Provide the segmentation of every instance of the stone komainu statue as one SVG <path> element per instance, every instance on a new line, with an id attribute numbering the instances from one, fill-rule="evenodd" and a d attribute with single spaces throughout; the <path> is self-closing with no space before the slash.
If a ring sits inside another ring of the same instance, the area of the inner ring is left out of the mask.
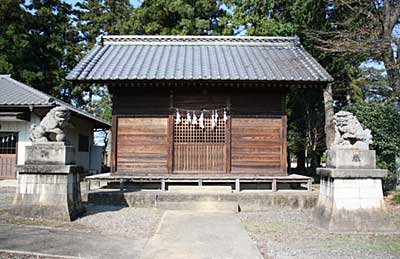
<path id="1" fill-rule="evenodd" d="M 334 142 L 332 146 L 333 149 L 348 148 L 353 148 L 357 149 L 368 150 L 369 146 L 372 142 L 372 137 L 370 129 L 363 129 L 360 123 L 356 117 L 352 113 L 345 111 L 340 111 L 334 115 L 335 135 Z"/>
<path id="2" fill-rule="evenodd" d="M 57 106 L 49 111 L 46 115 L 42 120 L 39 125 L 32 125 L 30 131 L 30 140 L 35 143 L 42 142 L 66 142 L 66 134 L 65 130 L 69 120 L 70 114 L 69 110 L 61 106 Z"/>

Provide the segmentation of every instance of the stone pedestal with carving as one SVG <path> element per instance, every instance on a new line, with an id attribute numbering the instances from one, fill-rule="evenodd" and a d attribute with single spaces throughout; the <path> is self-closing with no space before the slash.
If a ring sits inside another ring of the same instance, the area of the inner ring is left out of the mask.
<path id="1" fill-rule="evenodd" d="M 14 205 L 11 212 L 17 215 L 27 217 L 43 218 L 69 221 L 74 219 L 84 211 L 81 200 L 81 196 L 79 180 L 79 175 L 80 167 L 74 165 L 75 154 L 74 148 L 66 145 L 62 142 L 49 142 L 45 143 L 35 143 L 31 146 L 27 147 L 25 165 L 17 166 L 17 192 L 14 201 Z"/>
<path id="2" fill-rule="evenodd" d="M 327 153 L 327 168 L 318 168 L 316 173 L 320 175 L 320 191 L 318 201 L 314 211 L 314 216 L 319 226 L 327 229 L 333 232 L 387 232 L 395 231 L 391 222 L 385 213 L 385 209 L 383 197 L 382 178 L 387 175 L 387 170 L 376 169 L 376 156 L 374 150 L 369 150 L 369 146 L 372 142 L 372 137 L 370 129 L 363 129 L 360 123 L 353 114 L 345 111 L 341 111 L 334 115 L 335 135 L 335 139 L 330 150 Z"/>

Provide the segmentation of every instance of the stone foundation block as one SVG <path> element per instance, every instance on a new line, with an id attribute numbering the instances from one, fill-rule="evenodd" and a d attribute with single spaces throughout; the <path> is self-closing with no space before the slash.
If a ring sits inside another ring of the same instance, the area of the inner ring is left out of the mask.
<path id="1" fill-rule="evenodd" d="M 54 142 L 50 142 L 48 143 L 37 143 L 31 146 L 26 146 L 26 159 L 25 164 L 36 165 L 71 165 L 75 164 L 75 150 L 72 146 L 68 146 L 61 142 L 60 143 Z"/>
<path id="2" fill-rule="evenodd" d="M 343 168 L 350 169 L 355 168 L 359 168 L 376 169 L 376 159 L 375 150 L 345 149 L 338 149 L 334 150 L 327 150 L 327 159 L 326 166 L 329 168 L 339 168 L 337 169 Z"/>
<path id="3" fill-rule="evenodd" d="M 32 168 L 40 169 L 40 166 L 28 166 L 18 166 L 19 171 L 17 179 L 17 189 L 13 207 L 10 213 L 20 216 L 34 218 L 42 218 L 67 221 L 73 220 L 81 214 L 84 210 L 81 200 L 79 178 L 79 168 L 75 166 L 53 166 L 53 172 L 50 172 L 51 166 L 46 165 L 45 170 L 33 172 Z"/>
<path id="4" fill-rule="evenodd" d="M 320 191 L 317 204 L 314 210 L 314 216 L 319 226 L 333 232 L 394 232 L 395 228 L 386 213 L 383 199 L 382 182 L 381 178 L 339 178 L 323 175 L 321 176 Z"/>

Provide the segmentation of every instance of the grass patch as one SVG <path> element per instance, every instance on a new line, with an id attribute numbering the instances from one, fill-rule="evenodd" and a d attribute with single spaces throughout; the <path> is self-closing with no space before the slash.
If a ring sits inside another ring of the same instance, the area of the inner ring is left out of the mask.
<path id="1" fill-rule="evenodd" d="M 393 199 L 395 204 L 396 204 L 400 205 L 400 192 L 396 192 L 394 195 Z"/>

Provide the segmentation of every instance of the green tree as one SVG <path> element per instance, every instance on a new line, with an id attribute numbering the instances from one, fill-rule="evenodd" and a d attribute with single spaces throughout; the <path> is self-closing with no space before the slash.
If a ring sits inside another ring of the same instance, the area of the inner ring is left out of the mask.
<path id="1" fill-rule="evenodd" d="M 329 8 L 328 19 L 331 25 L 328 30 L 312 30 L 308 31 L 309 36 L 315 39 L 318 47 L 322 52 L 333 54 L 336 58 L 344 57 L 347 62 L 357 68 L 364 62 L 368 61 L 383 62 L 387 76 L 387 85 L 390 89 L 386 98 L 390 101 L 399 101 L 400 93 L 400 56 L 397 51 L 400 47 L 399 35 L 395 33 L 395 28 L 400 26 L 400 1 L 386 0 L 363 1 L 353 0 L 339 0 L 331 1 Z"/>
<path id="2" fill-rule="evenodd" d="M 363 103 L 353 104 L 346 108 L 351 111 L 359 120 L 363 126 L 371 130 L 373 137 L 372 149 L 376 150 L 378 167 L 387 169 L 394 171 L 396 155 L 400 153 L 400 135 L 397 133 L 400 132 L 400 110 L 389 103 L 377 102 L 371 102 L 367 103 Z"/>
<path id="3" fill-rule="evenodd" d="M 134 10 L 133 14 L 125 24 L 123 32 L 128 34 L 151 35 L 208 35 L 213 34 L 217 35 L 234 33 L 227 25 L 228 20 L 226 11 L 222 8 L 220 1 L 202 0 L 144 0 L 141 6 Z"/>
<path id="4" fill-rule="evenodd" d="M 21 63 L 21 61 L 25 59 L 23 55 L 19 50 L 25 48 L 29 44 L 26 33 L 27 29 L 25 23 L 26 18 L 27 14 L 20 6 L 24 1 L 5 0 L 0 2 L 0 73 L 5 74 L 14 74 L 15 66 L 16 64 Z"/>
<path id="5" fill-rule="evenodd" d="M 91 49 L 96 42 L 96 37 L 107 34 L 121 34 L 125 25 L 133 13 L 133 7 L 129 2 L 129 0 L 85 0 L 76 4 L 76 7 L 80 9 L 77 15 L 78 19 L 78 29 L 82 34 L 87 47 Z"/>
<path id="6" fill-rule="evenodd" d="M 324 105 L 322 95 L 322 91 L 318 89 L 290 89 L 287 102 L 288 128 L 288 150 L 297 157 L 297 169 L 299 173 L 307 173 L 311 175 L 315 174 L 315 170 L 320 164 L 321 158 L 326 148 L 325 144 L 324 119 Z"/>
<path id="7" fill-rule="evenodd" d="M 112 103 L 110 95 L 106 86 L 102 86 L 94 85 L 93 88 L 93 93 L 94 97 L 89 101 L 85 107 L 86 110 L 99 117 L 106 121 L 111 122 L 112 118 Z"/>
<path id="8" fill-rule="evenodd" d="M 72 85 L 64 80 L 67 73 L 77 62 L 80 47 L 79 43 L 80 39 L 79 34 L 73 26 L 73 21 L 71 18 L 74 14 L 72 7 L 60 0 L 44 0 L 20 1 L 6 0 L 1 2 L 0 7 L 0 17 L 1 21 L 0 30 L 0 73 L 10 73 L 15 78 L 45 92 L 67 100 L 71 99 L 72 89 Z"/>
<path id="9" fill-rule="evenodd" d="M 296 32 L 296 25 L 286 18 L 287 11 L 290 6 L 289 1 L 261 0 L 224 0 L 223 3 L 233 11 L 230 24 L 236 32 L 244 32 L 248 35 L 263 36 L 293 36 Z"/>

